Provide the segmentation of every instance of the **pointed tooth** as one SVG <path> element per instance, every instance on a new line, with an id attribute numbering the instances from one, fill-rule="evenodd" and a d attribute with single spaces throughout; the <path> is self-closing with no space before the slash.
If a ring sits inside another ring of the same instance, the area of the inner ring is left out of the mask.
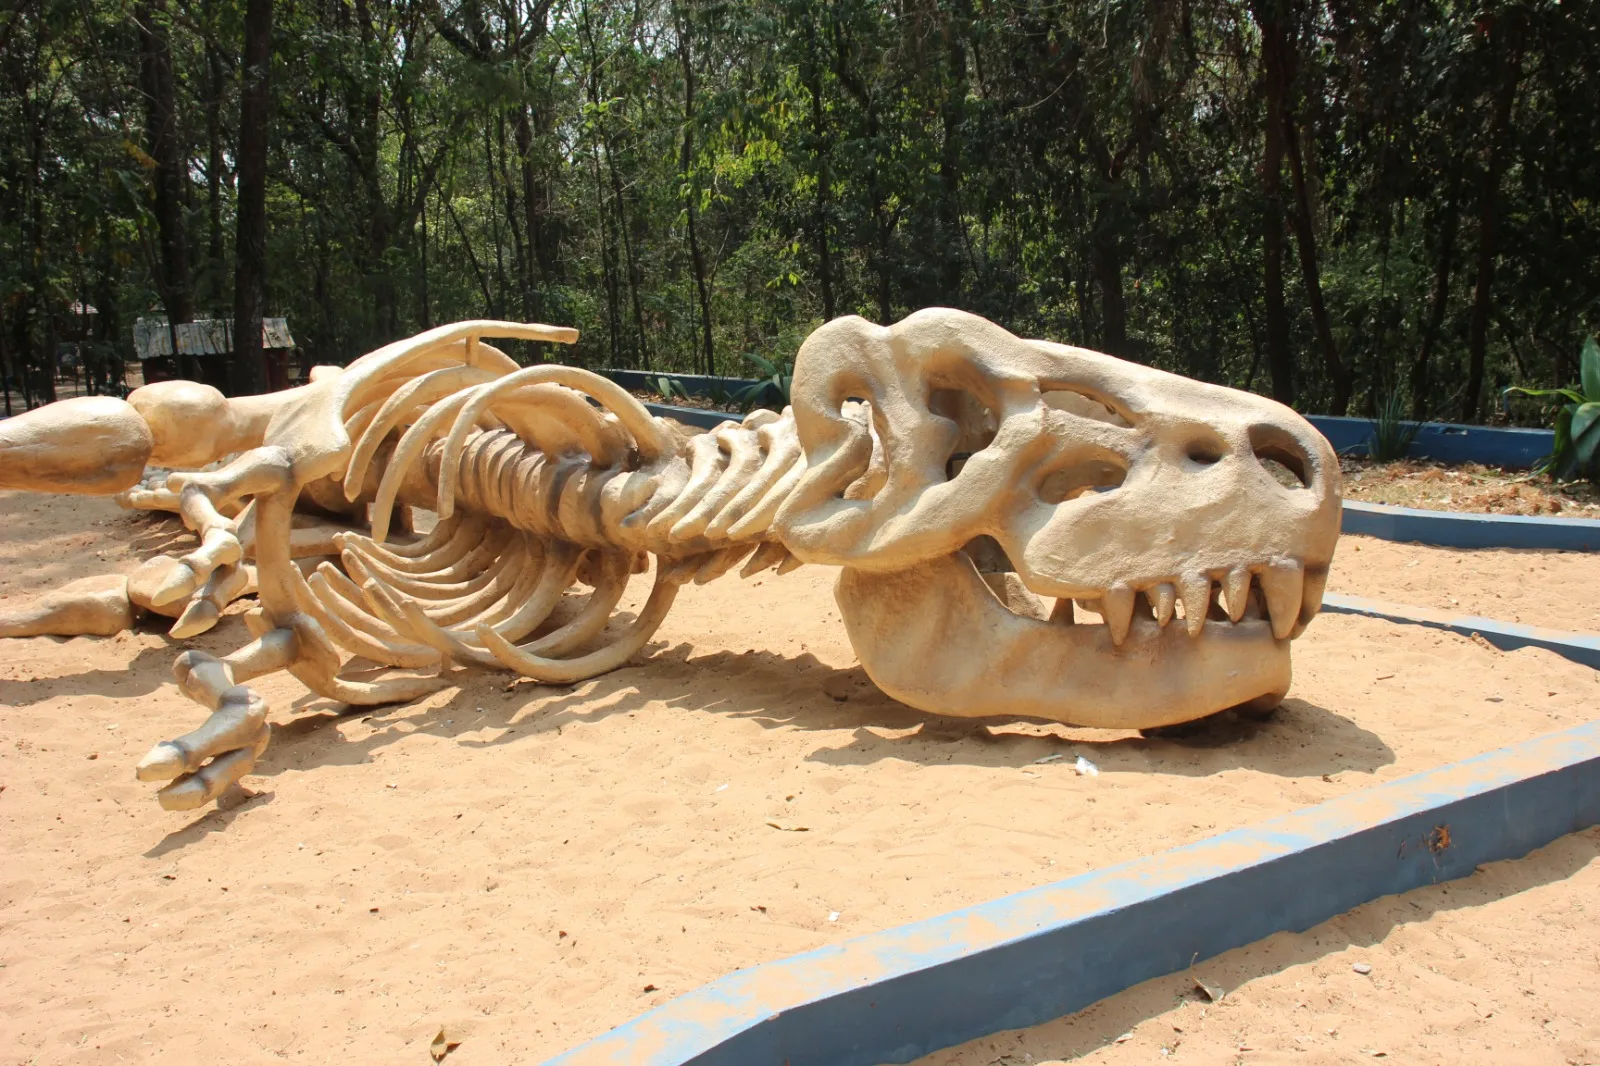
<path id="1" fill-rule="evenodd" d="M 1304 586 L 1300 606 L 1298 623 L 1291 632 L 1291 637 L 1298 637 L 1308 624 L 1319 613 L 1328 578 L 1328 568 L 1324 566 L 1319 568 L 1307 568 L 1304 573 Z"/>
<path id="2" fill-rule="evenodd" d="M 1075 624 L 1074 608 L 1072 599 L 1063 597 L 1056 600 L 1049 619 L 1053 623 L 1071 625 Z"/>
<path id="3" fill-rule="evenodd" d="M 1251 573 L 1246 567 L 1234 567 L 1226 576 L 1224 580 L 1226 604 L 1229 620 L 1236 623 L 1243 617 L 1247 603 L 1251 582 Z"/>
<path id="4" fill-rule="evenodd" d="M 1298 561 L 1290 559 L 1281 559 L 1271 562 L 1260 574 L 1260 586 L 1265 597 L 1274 637 L 1280 640 L 1290 635 L 1299 619 L 1305 575 L 1304 569 Z"/>
<path id="5" fill-rule="evenodd" d="M 1136 595 L 1131 586 L 1123 582 L 1118 582 L 1107 589 L 1102 599 L 1104 610 L 1104 617 L 1114 644 L 1120 646 L 1125 640 L 1130 628 Z"/>
<path id="6" fill-rule="evenodd" d="M 1172 584 L 1164 582 L 1159 584 L 1146 593 L 1153 605 L 1155 619 L 1158 625 L 1164 628 L 1173 617 L 1176 597 L 1176 590 Z"/>
<path id="7" fill-rule="evenodd" d="M 1177 583 L 1177 594 L 1184 606 L 1185 624 L 1188 634 L 1192 637 L 1198 636 L 1204 626 L 1210 604 L 1211 584 L 1209 577 L 1203 573 L 1191 572 L 1180 576 Z"/>
<path id="8" fill-rule="evenodd" d="M 1300 609 L 1300 615 L 1307 623 L 1320 611 L 1329 573 L 1327 566 L 1316 569 L 1309 569 L 1305 571 L 1304 589 Z"/>

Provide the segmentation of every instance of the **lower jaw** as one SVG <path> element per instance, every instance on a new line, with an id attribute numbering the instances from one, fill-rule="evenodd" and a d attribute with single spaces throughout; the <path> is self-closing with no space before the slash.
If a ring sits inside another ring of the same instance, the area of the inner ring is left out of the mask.
<path id="1" fill-rule="evenodd" d="M 1143 729 L 1192 721 L 1246 703 L 1262 706 L 1287 692 L 1291 678 L 1289 640 L 1275 640 L 1266 620 L 1248 620 L 1235 624 L 1208 622 L 1200 635 L 1191 638 L 1179 620 L 1159 628 L 1153 620 L 1137 619 L 1121 646 L 1113 645 L 1108 627 L 1044 622 L 1014 614 L 997 600 L 966 555 L 957 553 L 886 574 L 844 569 L 835 590 L 849 636 L 869 677 L 891 697 L 924 711 L 951 716 L 1037 718 L 1096 728 Z"/>

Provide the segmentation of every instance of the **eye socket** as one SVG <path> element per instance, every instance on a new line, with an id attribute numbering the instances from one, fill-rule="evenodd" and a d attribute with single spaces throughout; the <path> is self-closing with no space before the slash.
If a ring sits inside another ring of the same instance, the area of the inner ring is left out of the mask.
<path id="1" fill-rule="evenodd" d="M 1313 468 L 1310 458 L 1299 444 L 1290 434 L 1278 427 L 1267 425 L 1251 426 L 1249 433 L 1252 449 L 1257 460 L 1278 483 L 1289 489 L 1309 488 L 1313 480 Z"/>
<path id="2" fill-rule="evenodd" d="M 1220 461 L 1223 457 L 1221 450 L 1201 442 L 1190 443 L 1186 450 L 1186 457 L 1191 461 L 1202 466 L 1210 466 Z"/>
<path id="3" fill-rule="evenodd" d="M 945 469 L 947 479 L 953 479 L 969 459 L 992 443 L 998 430 L 999 420 L 997 415 L 983 400 L 969 392 L 958 389 L 934 389 L 929 393 L 928 411 L 957 424 L 957 435 L 951 454 L 946 458 Z"/>
<path id="4" fill-rule="evenodd" d="M 1296 456 L 1257 451 L 1256 455 L 1261 464 L 1281 486 L 1291 489 L 1304 489 L 1309 487 L 1309 478 L 1304 472 L 1304 466 Z"/>

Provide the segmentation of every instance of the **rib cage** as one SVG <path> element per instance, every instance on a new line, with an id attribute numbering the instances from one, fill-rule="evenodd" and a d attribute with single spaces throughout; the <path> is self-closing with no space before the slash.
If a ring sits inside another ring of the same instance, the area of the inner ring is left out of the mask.
<path id="1" fill-rule="evenodd" d="M 353 445 L 343 481 L 348 499 L 373 494 L 372 536 L 350 532 L 337 538 L 343 570 L 325 561 L 303 585 L 302 604 L 341 649 L 386 665 L 415 668 L 442 662 L 507 668 L 550 683 L 576 681 L 620 666 L 646 643 L 664 618 L 681 583 L 709 581 L 749 558 L 743 574 L 798 565 L 769 535 L 773 516 L 805 468 L 792 417 L 764 411 L 685 440 L 610 381 L 576 368 L 549 366 L 510 371 L 503 356 L 491 367 L 460 364 L 389 382 L 344 421 Z M 633 575 L 649 569 L 654 556 L 654 588 L 638 616 L 605 646 L 589 650 L 609 622 Z M 415 545 L 386 543 L 395 505 L 421 505 L 440 514 L 439 526 Z M 591 590 L 563 625 L 540 634 L 575 584 Z M 479 342 L 478 358 L 501 354 Z M 382 466 L 375 493 L 367 474 Z"/>

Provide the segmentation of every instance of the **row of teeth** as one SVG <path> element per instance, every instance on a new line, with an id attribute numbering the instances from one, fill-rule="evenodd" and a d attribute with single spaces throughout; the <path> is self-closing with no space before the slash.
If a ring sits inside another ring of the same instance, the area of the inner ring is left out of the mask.
<path id="1" fill-rule="evenodd" d="M 1269 619 L 1275 639 L 1295 636 L 1319 611 L 1327 575 L 1326 568 L 1308 572 L 1300 562 L 1285 559 L 1250 567 L 1242 566 L 1218 573 L 1191 572 L 1176 579 L 1138 588 L 1126 582 L 1116 582 L 1099 597 L 1075 599 L 1081 609 L 1099 614 L 1107 626 L 1114 644 L 1121 646 L 1130 630 L 1138 607 L 1162 629 L 1177 618 L 1192 638 L 1200 635 L 1207 621 L 1235 623 L 1253 619 Z M 1059 601 L 1051 621 L 1070 623 L 1074 621 L 1068 600 Z"/>

